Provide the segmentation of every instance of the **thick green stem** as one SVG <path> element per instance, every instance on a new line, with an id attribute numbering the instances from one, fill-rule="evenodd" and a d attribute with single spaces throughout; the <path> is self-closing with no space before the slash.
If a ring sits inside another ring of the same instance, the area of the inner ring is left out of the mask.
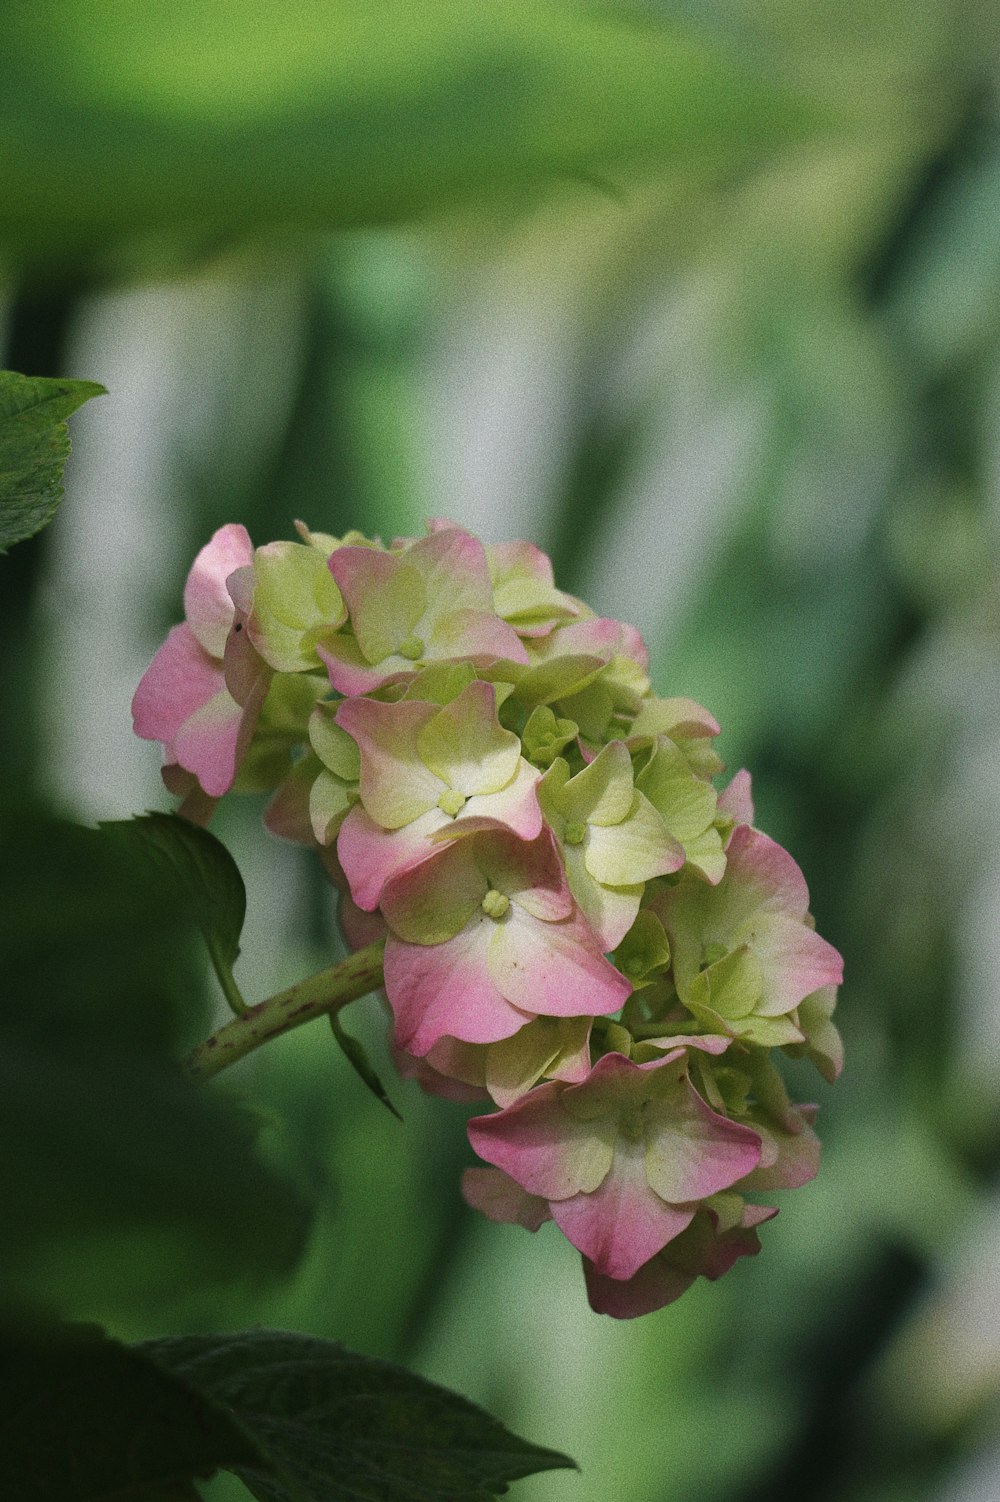
<path id="1" fill-rule="evenodd" d="M 189 1055 L 188 1068 L 199 1079 L 210 1078 L 271 1039 L 321 1016 L 334 1013 L 343 1006 L 371 992 L 382 984 L 384 941 L 380 940 L 334 965 L 247 1009 L 208 1038 Z"/>

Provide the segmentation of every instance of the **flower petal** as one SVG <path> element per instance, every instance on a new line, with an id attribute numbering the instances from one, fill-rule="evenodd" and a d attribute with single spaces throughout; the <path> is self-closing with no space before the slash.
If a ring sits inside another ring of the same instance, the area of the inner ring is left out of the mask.
<path id="1" fill-rule="evenodd" d="M 754 1170 L 761 1157 L 761 1138 L 755 1132 L 712 1111 L 693 1088 L 685 1073 L 676 1073 L 677 1065 L 661 1065 L 663 1089 L 656 1102 L 646 1139 L 645 1162 L 649 1185 L 665 1202 L 676 1203 L 699 1200 L 730 1186 Z"/>
<path id="2" fill-rule="evenodd" d="M 585 864 L 590 875 L 604 885 L 619 886 L 643 883 L 655 877 L 681 869 L 685 861 L 684 847 L 667 829 L 661 816 L 642 793 L 635 792 L 627 816 L 614 825 L 600 826 L 592 822 L 586 843 Z"/>
<path id="3" fill-rule="evenodd" d="M 213 658 L 201 645 L 187 623 L 172 628 L 141 679 L 132 701 L 134 733 L 143 738 L 162 741 L 169 751 L 175 736 L 183 723 L 225 687 L 221 658 Z"/>
<path id="4" fill-rule="evenodd" d="M 618 1011 L 631 992 L 631 985 L 601 953 L 597 939 L 579 914 L 558 922 L 541 922 L 513 904 L 505 919 L 496 925 L 489 949 L 489 971 L 500 992 L 513 1004 L 527 1012 L 562 1017 L 608 1014 Z"/>
<path id="5" fill-rule="evenodd" d="M 233 603 L 226 588 L 226 578 L 238 569 L 252 564 L 254 553 L 252 543 L 246 528 L 238 524 L 229 524 L 217 530 L 196 557 L 184 588 L 184 603 L 186 620 L 199 643 L 209 655 L 221 658 L 234 615 Z"/>
<path id="6" fill-rule="evenodd" d="M 499 1167 L 529 1192 L 553 1200 L 564 1200 L 581 1192 L 596 1189 L 611 1168 L 618 1125 L 612 1116 L 586 1122 L 577 1121 L 562 1109 L 560 1101 L 561 1084 L 540 1085 L 515 1104 L 490 1115 L 472 1118 L 467 1125 L 469 1139 L 476 1153 L 487 1162 Z"/>
<path id="7" fill-rule="evenodd" d="M 438 847 L 428 859 L 392 878 L 382 890 L 381 907 L 387 922 L 395 934 L 409 943 L 424 946 L 438 946 L 453 938 L 472 920 L 490 886 L 476 861 L 474 836 Z"/>
<path id="8" fill-rule="evenodd" d="M 650 1187 L 646 1178 L 641 1145 L 617 1138 L 611 1170 L 596 1190 L 552 1202 L 552 1217 L 574 1246 L 592 1262 L 599 1272 L 616 1279 L 627 1279 L 690 1224 L 696 1207 L 665 1204 Z"/>
<path id="9" fill-rule="evenodd" d="M 418 737 L 421 731 L 439 712 L 437 706 L 417 700 L 388 703 L 354 696 L 339 704 L 335 722 L 353 738 L 361 753 L 360 788 L 362 802 L 373 819 L 387 829 L 399 829 L 435 806 L 446 784 L 427 767 L 418 752 Z"/>
<path id="10" fill-rule="evenodd" d="M 497 715 L 496 690 L 492 684 L 477 679 L 468 685 L 455 699 L 427 719 L 416 732 L 416 749 L 424 765 L 448 787 L 468 797 L 496 793 L 509 786 L 516 773 L 521 759 L 519 737 L 501 726 Z"/>
<path id="11" fill-rule="evenodd" d="M 387 942 L 384 960 L 385 989 L 395 1017 L 395 1038 L 398 1045 L 414 1055 L 423 1056 L 445 1035 L 465 1042 L 489 1043 L 512 1035 L 529 1019 L 507 1003 L 491 979 L 485 957 L 492 920 L 481 914 L 449 941 L 431 946 L 406 943 L 391 935 Z"/>
<path id="12" fill-rule="evenodd" d="M 452 822 L 435 806 L 401 829 L 387 830 L 374 822 L 362 806 L 356 805 L 343 821 L 337 841 L 337 851 L 354 899 L 363 910 L 372 911 L 378 906 L 384 887 L 388 881 L 434 855 L 441 847 L 433 842 L 433 835 Z M 475 908 L 476 902 L 471 901 L 458 909 L 464 920 Z"/>
<path id="13" fill-rule="evenodd" d="M 534 1231 L 551 1218 L 548 1202 L 540 1196 L 531 1195 L 500 1170 L 492 1167 L 475 1167 L 464 1170 L 461 1183 L 462 1194 L 468 1204 L 494 1222 L 519 1224 L 529 1231 Z"/>

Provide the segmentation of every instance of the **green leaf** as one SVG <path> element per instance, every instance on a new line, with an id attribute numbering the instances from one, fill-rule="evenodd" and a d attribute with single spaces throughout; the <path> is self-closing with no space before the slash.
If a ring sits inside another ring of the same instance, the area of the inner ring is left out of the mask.
<path id="1" fill-rule="evenodd" d="M 765 75 L 758 62 L 677 22 L 570 3 L 511 0 L 501 6 L 471 7 L 463 0 L 388 0 L 373 8 L 336 0 L 320 6 L 273 0 L 249 26 L 240 0 L 178 0 L 163 11 L 131 1 L 97 8 L 86 0 L 43 0 L 9 19 L 0 56 L 0 122 L 7 147 L 0 165 L 0 245 L 19 256 L 78 260 L 116 241 L 167 236 L 181 253 L 217 247 L 229 237 L 279 223 L 310 230 L 408 219 L 441 205 L 505 197 L 520 205 L 530 191 L 569 179 L 621 182 L 691 165 L 730 168 L 829 124 L 814 100 Z"/>
<path id="2" fill-rule="evenodd" d="M 23 813 L 0 820 L 0 972 L 4 977 L 4 1004 L 0 1012 L 0 1181 L 5 1189 L 0 1241 L 4 1296 L 19 1304 L 42 1301 L 69 1312 L 176 1300 L 208 1282 L 286 1273 L 297 1262 L 309 1227 L 310 1213 L 299 1193 L 263 1161 L 255 1146 L 259 1123 L 247 1112 L 235 1111 L 222 1093 L 197 1086 L 174 1060 L 209 1027 L 191 917 L 174 895 L 172 874 L 113 836 Z"/>
<path id="3" fill-rule="evenodd" d="M 0 555 L 13 545 L 34 535 L 51 521 L 63 496 L 62 475 L 70 449 L 66 419 L 91 397 L 105 393 L 105 388 L 93 382 L 26 377 L 14 372 L 0 370 Z"/>
<path id="4" fill-rule="evenodd" d="M 394 1365 L 348 1351 L 340 1345 L 306 1335 L 262 1330 L 219 1336 L 189 1336 L 145 1342 L 140 1348 L 167 1372 L 189 1384 L 199 1398 L 219 1406 L 235 1420 L 267 1463 L 242 1464 L 233 1468 L 260 1502 L 485 1502 L 506 1492 L 508 1482 L 543 1470 L 574 1467 L 568 1457 L 519 1439 L 475 1405 Z"/>
<path id="5" fill-rule="evenodd" d="M 398 1120 L 403 1121 L 402 1116 L 389 1097 L 381 1080 L 371 1063 L 364 1045 L 344 1029 L 336 1012 L 331 1012 L 329 1016 L 332 1031 L 337 1042 L 349 1063 L 369 1090 Z"/>
<path id="6" fill-rule="evenodd" d="M 195 1477 L 207 1479 L 220 1469 L 260 1462 L 253 1441 L 220 1405 L 205 1400 L 139 1350 L 127 1348 L 107 1338 L 97 1327 L 78 1326 L 40 1332 L 12 1330 L 0 1332 L 0 1495 L 15 1502 L 197 1502 L 198 1494 L 191 1484 Z"/>
<path id="7" fill-rule="evenodd" d="M 178 897 L 202 932 L 218 980 L 235 1013 L 247 1010 L 233 974 L 233 966 L 240 952 L 240 938 L 246 910 L 246 892 L 238 867 L 226 847 L 212 834 L 175 814 L 151 813 L 128 820 L 101 826 L 113 837 L 146 849 L 173 879 Z"/>

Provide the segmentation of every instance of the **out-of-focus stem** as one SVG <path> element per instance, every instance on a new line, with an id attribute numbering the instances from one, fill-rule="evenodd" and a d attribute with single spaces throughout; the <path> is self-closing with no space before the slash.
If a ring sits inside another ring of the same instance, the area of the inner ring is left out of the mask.
<path id="1" fill-rule="evenodd" d="M 188 1070 L 198 1079 L 209 1078 L 233 1064 L 271 1039 L 321 1016 L 334 1013 L 347 1004 L 371 992 L 382 984 L 384 940 L 380 940 L 318 973 L 248 1008 L 201 1043 L 188 1057 Z"/>

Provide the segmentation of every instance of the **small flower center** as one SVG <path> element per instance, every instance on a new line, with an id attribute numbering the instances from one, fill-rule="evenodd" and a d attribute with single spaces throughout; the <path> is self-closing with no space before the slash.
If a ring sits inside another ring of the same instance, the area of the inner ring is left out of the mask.
<path id="1" fill-rule="evenodd" d="M 446 789 L 439 797 L 437 806 L 448 816 L 455 817 L 465 805 L 466 799 L 462 793 L 454 789 Z"/>
<path id="2" fill-rule="evenodd" d="M 420 637 L 410 634 L 399 644 L 398 653 L 409 660 L 416 661 L 423 655 L 425 648 L 425 643 Z"/>
<path id="3" fill-rule="evenodd" d="M 510 906 L 509 897 L 495 889 L 490 888 L 482 900 L 482 909 L 487 915 L 495 920 L 503 918 L 508 912 Z"/>
<path id="4" fill-rule="evenodd" d="M 578 845 L 582 843 L 587 833 L 587 824 L 582 821 L 570 821 L 566 826 L 564 833 L 564 842 L 571 845 Z"/>

